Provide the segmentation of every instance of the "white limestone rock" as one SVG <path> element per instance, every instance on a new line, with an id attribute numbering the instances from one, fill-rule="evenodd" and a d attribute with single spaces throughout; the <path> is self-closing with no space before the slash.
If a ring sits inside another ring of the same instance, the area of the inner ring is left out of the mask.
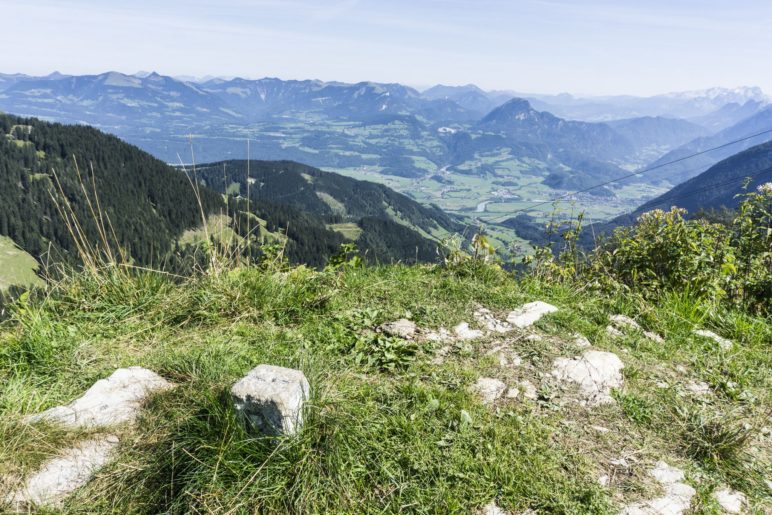
<path id="1" fill-rule="evenodd" d="M 726 513 L 735 514 L 743 513 L 747 500 L 743 493 L 725 487 L 713 492 L 712 496 L 724 510 Z"/>
<path id="2" fill-rule="evenodd" d="M 526 328 L 532 325 L 539 320 L 546 314 L 557 312 L 559 308 L 541 301 L 537 301 L 525 304 L 519 308 L 509 313 L 507 317 L 507 322 L 519 328 Z"/>
<path id="3" fill-rule="evenodd" d="M 702 397 L 710 395 L 711 391 L 710 387 L 707 383 L 701 382 L 689 381 L 685 387 L 688 391 L 697 396 L 701 396 Z"/>
<path id="4" fill-rule="evenodd" d="M 624 336 L 622 332 L 615 327 L 611 325 L 610 325 L 606 327 L 606 334 L 611 337 L 614 338 L 620 338 Z"/>
<path id="5" fill-rule="evenodd" d="M 418 326 L 413 322 L 404 318 L 395 321 L 382 324 L 379 328 L 382 332 L 390 336 L 393 336 L 409 340 L 414 339 L 418 332 Z"/>
<path id="6" fill-rule="evenodd" d="M 538 393 L 537 389 L 534 384 L 527 380 L 523 380 L 518 383 L 519 387 L 522 392 L 525 399 L 534 400 L 538 399 Z"/>
<path id="7" fill-rule="evenodd" d="M 479 379 L 469 388 L 472 392 L 479 396 L 483 404 L 491 404 L 503 394 L 506 388 L 505 383 L 497 379 L 484 377 Z"/>
<path id="8" fill-rule="evenodd" d="M 573 336 L 573 343 L 578 347 L 583 348 L 587 348 L 591 347 L 591 342 L 584 336 L 576 332 Z"/>
<path id="9" fill-rule="evenodd" d="M 483 336 L 483 332 L 481 330 L 471 329 L 468 323 L 462 322 L 453 328 L 453 332 L 456 338 L 460 340 L 471 340 L 479 338 Z"/>
<path id="10" fill-rule="evenodd" d="M 609 319 L 612 325 L 621 330 L 633 330 L 642 331 L 641 327 L 636 321 L 631 318 L 624 315 L 616 314 L 618 315 L 611 315 Z"/>
<path id="11" fill-rule="evenodd" d="M 449 341 L 453 339 L 453 335 L 445 328 L 442 327 L 435 331 L 430 331 L 426 333 L 424 338 L 428 341 L 438 342 L 442 342 Z"/>
<path id="12" fill-rule="evenodd" d="M 303 406 L 310 396 L 310 386 L 304 374 L 298 370 L 263 364 L 254 368 L 244 377 L 233 385 L 230 392 L 237 412 L 249 429 L 272 435 L 294 435 L 303 425 Z"/>
<path id="13" fill-rule="evenodd" d="M 694 334 L 701 337 L 710 339 L 714 341 L 718 344 L 720 349 L 725 350 L 731 350 L 733 343 L 732 341 L 722 337 L 711 331 L 701 329 L 697 329 L 693 331 L 693 335 Z"/>
<path id="14" fill-rule="evenodd" d="M 39 471 L 28 478 L 20 489 L 8 495 L 4 501 L 19 510 L 24 510 L 33 507 L 41 507 L 54 508 L 60 507 L 67 496 L 90 481 L 93 476 L 110 461 L 119 442 L 118 438 L 114 434 L 83 441 L 69 449 L 60 456 L 45 463 Z"/>
<path id="15" fill-rule="evenodd" d="M 507 322 L 501 321 L 495 318 L 495 317 L 491 311 L 485 308 L 480 308 L 475 311 L 474 316 L 479 325 L 487 329 L 488 331 L 496 333 L 504 333 L 511 332 L 513 329 L 512 325 Z"/>
<path id="16" fill-rule="evenodd" d="M 611 389 L 622 387 L 623 380 L 621 372 L 624 366 L 619 357 L 612 353 L 608 352 L 590 350 L 585 352 L 580 356 L 572 359 L 568 358 L 560 358 L 556 359 L 553 366 L 552 375 L 560 381 L 578 384 L 583 401 L 590 405 L 596 405 L 614 402 L 610 395 Z"/>
<path id="17" fill-rule="evenodd" d="M 478 515 L 510 515 L 509 513 L 501 508 L 493 501 L 492 501 L 478 511 Z"/>
<path id="18" fill-rule="evenodd" d="M 141 367 L 130 367 L 116 370 L 110 377 L 98 381 L 81 397 L 66 406 L 58 406 L 26 418 L 26 422 L 33 423 L 43 421 L 60 424 L 72 428 L 95 428 L 134 422 L 138 415 L 144 401 L 153 393 L 170 389 L 173 385 L 152 371 Z"/>
<path id="19" fill-rule="evenodd" d="M 696 493 L 692 487 L 683 482 L 684 478 L 684 472 L 668 465 L 660 460 L 649 473 L 653 478 L 663 486 L 665 495 L 652 499 L 631 504 L 621 511 L 621 515 L 681 515 L 690 508 L 691 500 Z"/>

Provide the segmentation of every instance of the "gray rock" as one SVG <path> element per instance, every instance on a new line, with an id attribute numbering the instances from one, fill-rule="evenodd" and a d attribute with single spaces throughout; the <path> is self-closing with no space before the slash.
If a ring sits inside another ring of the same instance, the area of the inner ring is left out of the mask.
<path id="1" fill-rule="evenodd" d="M 712 493 L 712 497 L 716 500 L 726 513 L 735 514 L 743 513 L 747 500 L 743 493 L 724 487 Z"/>
<path id="2" fill-rule="evenodd" d="M 497 379 L 484 377 L 479 379 L 469 388 L 472 392 L 479 396 L 483 404 L 491 404 L 503 394 L 506 388 L 505 383 Z"/>
<path id="3" fill-rule="evenodd" d="M 519 381 L 518 384 L 523 393 L 523 397 L 530 400 L 536 400 L 538 397 L 538 393 L 537 389 L 534 384 L 527 380 Z"/>
<path id="4" fill-rule="evenodd" d="M 310 394 L 310 386 L 304 374 L 298 370 L 263 364 L 254 368 L 244 377 L 233 385 L 230 392 L 237 412 L 249 429 L 272 435 L 291 435 L 297 433 L 303 423 L 303 407 Z"/>
<path id="5" fill-rule="evenodd" d="M 642 331 L 641 327 L 636 321 L 629 317 L 622 315 L 616 314 L 618 315 L 611 315 L 609 319 L 613 326 L 621 330 L 633 330 Z"/>
<path id="6" fill-rule="evenodd" d="M 507 317 L 507 322 L 521 329 L 532 325 L 543 317 L 544 315 L 558 311 L 557 307 L 541 301 L 537 301 L 525 304 L 519 308 L 509 313 Z"/>
<path id="7" fill-rule="evenodd" d="M 475 311 L 474 316 L 479 325 L 485 328 L 489 331 L 497 333 L 506 333 L 512 331 L 513 329 L 512 325 L 507 322 L 501 321 L 495 318 L 491 311 L 485 308 L 480 308 Z"/>
<path id="8" fill-rule="evenodd" d="M 412 339 L 416 336 L 418 329 L 415 323 L 409 320 L 403 318 L 395 321 L 382 324 L 379 329 L 387 335 L 394 336 L 405 339 Z"/>
<path id="9" fill-rule="evenodd" d="M 610 325 L 606 327 L 606 331 L 607 335 L 613 338 L 619 338 L 624 336 L 622 332 L 618 329 L 615 327 L 611 325 Z"/>
<path id="10" fill-rule="evenodd" d="M 579 391 L 584 401 L 589 405 L 595 405 L 614 402 L 610 395 L 611 389 L 621 387 L 623 380 L 621 372 L 624 366 L 619 357 L 612 353 L 608 352 L 590 350 L 585 352 L 580 356 L 572 359 L 566 358 L 560 358 L 556 359 L 553 366 L 552 375 L 560 381 L 574 383 L 579 386 Z"/>
<path id="11" fill-rule="evenodd" d="M 683 482 L 684 472 L 659 461 L 649 473 L 656 481 L 662 485 L 665 491 L 665 495 L 652 499 L 631 504 L 621 511 L 621 515 L 680 515 L 689 510 L 692 498 L 696 493 L 695 489 Z"/>
<path id="12" fill-rule="evenodd" d="M 490 502 L 480 510 L 478 512 L 479 515 L 510 515 L 509 513 L 501 508 L 493 501 Z"/>
<path id="13" fill-rule="evenodd" d="M 693 331 L 694 334 L 701 337 L 711 339 L 717 343 L 722 350 L 731 350 L 733 343 L 732 341 L 724 338 L 711 331 L 699 329 Z"/>
<path id="14" fill-rule="evenodd" d="M 462 322 L 453 328 L 453 332 L 456 338 L 460 340 L 471 340 L 479 338 L 483 336 L 483 332 L 480 330 L 471 329 L 468 323 Z"/>
<path id="15" fill-rule="evenodd" d="M 576 332 L 573 336 L 573 343 L 578 347 L 582 348 L 586 348 L 591 347 L 591 343 L 587 338 L 582 335 Z"/>
<path id="16" fill-rule="evenodd" d="M 5 501 L 19 510 L 33 506 L 55 508 L 59 507 L 67 496 L 90 481 L 93 476 L 110 461 L 119 442 L 117 436 L 109 435 L 83 441 L 60 456 L 49 461 L 36 473 L 29 477 L 21 488 L 7 496 Z"/>
<path id="17" fill-rule="evenodd" d="M 43 421 L 60 424 L 74 428 L 94 428 L 134 422 L 140 411 L 143 402 L 153 393 L 170 389 L 173 385 L 152 371 L 141 367 L 130 367 L 116 370 L 110 377 L 98 381 L 81 397 L 66 406 L 58 406 L 26 418 L 26 422 L 33 423 Z"/>

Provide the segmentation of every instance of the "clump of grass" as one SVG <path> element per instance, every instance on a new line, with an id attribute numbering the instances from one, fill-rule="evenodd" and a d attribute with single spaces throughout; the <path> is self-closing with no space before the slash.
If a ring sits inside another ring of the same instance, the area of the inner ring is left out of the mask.
<path id="1" fill-rule="evenodd" d="M 753 430 L 743 425 L 735 413 L 725 414 L 710 413 L 703 409 L 681 407 L 677 411 L 680 428 L 683 453 L 707 469 L 718 472 L 734 483 L 748 484 L 759 478 L 751 467 L 752 457 L 748 450 L 753 434 Z"/>

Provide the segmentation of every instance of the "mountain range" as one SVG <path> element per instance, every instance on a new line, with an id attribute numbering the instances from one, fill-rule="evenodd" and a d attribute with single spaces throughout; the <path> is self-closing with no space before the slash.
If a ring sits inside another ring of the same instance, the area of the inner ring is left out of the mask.
<path id="1" fill-rule="evenodd" d="M 772 139 L 771 133 L 666 167 L 661 165 L 772 127 L 768 97 L 757 88 L 718 89 L 645 97 L 622 96 L 585 98 L 568 95 L 520 95 L 504 91 L 486 91 L 476 86 L 436 86 L 423 91 L 400 84 L 323 82 L 316 80 L 217 78 L 193 81 L 149 73 L 132 75 L 110 72 L 96 75 L 70 76 L 56 73 L 43 77 L 0 75 L 0 111 L 69 123 L 91 125 L 113 134 L 170 164 L 239 160 L 248 157 L 267 161 L 290 160 L 356 178 L 382 183 L 426 205 L 435 204 L 447 212 L 484 221 L 487 208 L 502 212 L 527 207 L 528 201 L 548 199 L 626 177 L 615 184 L 590 190 L 582 204 L 595 218 L 610 217 L 630 210 L 743 148 Z M 650 172 L 630 175 L 653 165 L 659 168 Z M 599 196 L 609 201 L 601 205 L 591 200 Z"/>

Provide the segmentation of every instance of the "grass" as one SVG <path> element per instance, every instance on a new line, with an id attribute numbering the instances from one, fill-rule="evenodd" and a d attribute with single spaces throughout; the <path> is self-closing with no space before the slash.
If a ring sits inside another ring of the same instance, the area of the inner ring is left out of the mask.
<path id="1" fill-rule="evenodd" d="M 771 322 L 672 296 L 653 306 L 628 297 L 611 299 L 582 290 L 514 278 L 492 269 L 463 275 L 441 267 L 396 265 L 318 273 L 303 267 L 281 270 L 246 268 L 177 282 L 157 273 L 113 274 L 96 281 L 86 274 L 55 285 L 50 295 L 39 301 L 24 299 L 15 305 L 12 319 L 0 327 L 0 473 L 7 487 L 85 434 L 21 421 L 24 415 L 70 401 L 117 367 L 139 365 L 151 368 L 179 386 L 151 399 L 136 426 L 117 428 L 121 441 L 119 457 L 66 502 L 65 512 L 178 513 L 271 513 L 472 512 L 492 501 L 516 514 L 529 508 L 548 513 L 614 513 L 625 503 L 657 492 L 645 472 L 658 459 L 683 468 L 707 503 L 710 489 L 722 483 L 743 489 L 758 512 L 772 508 L 765 484 L 752 479 L 770 473 L 770 441 L 758 429 L 769 422 Z M 498 377 L 510 385 L 523 378 L 547 385 L 552 359 L 580 353 L 571 336 L 580 331 L 598 348 L 617 353 L 625 363 L 625 388 L 615 393 L 617 404 L 584 411 L 543 386 L 538 401 L 502 399 L 493 407 L 482 406 L 466 389 L 480 376 Z M 407 316 L 423 328 L 450 327 L 463 320 L 474 324 L 471 314 L 479 303 L 500 315 L 531 300 L 545 300 L 561 309 L 538 323 L 539 342 L 515 337 L 512 346 L 523 359 L 522 367 L 501 367 L 486 351 L 502 339 L 486 338 L 453 348 L 443 364 L 431 364 L 436 346 L 381 340 L 370 331 L 379 323 Z M 277 440 L 247 435 L 237 422 L 227 395 L 231 384 L 260 362 L 303 369 L 313 387 L 304 430 L 296 437 Z M 604 331 L 609 313 L 626 313 L 667 338 L 658 345 L 636 334 L 614 341 Z M 721 352 L 690 333 L 694 325 L 710 328 L 736 342 L 733 352 Z M 706 401 L 683 393 L 687 380 L 707 381 L 713 392 Z M 630 469 L 612 468 L 609 460 L 627 456 Z M 746 422 L 754 429 L 737 439 L 733 430 Z M 605 488 L 596 479 L 605 472 L 613 477 Z M 732 393 L 721 386 L 729 380 L 736 384 Z M 700 413 L 704 424 L 683 413 Z"/>
<path id="2" fill-rule="evenodd" d="M 0 292 L 14 285 L 19 286 L 37 286 L 43 283 L 36 273 L 39 267 L 37 262 L 33 257 L 16 246 L 14 242 L 9 238 L 4 236 L 0 236 Z"/>

